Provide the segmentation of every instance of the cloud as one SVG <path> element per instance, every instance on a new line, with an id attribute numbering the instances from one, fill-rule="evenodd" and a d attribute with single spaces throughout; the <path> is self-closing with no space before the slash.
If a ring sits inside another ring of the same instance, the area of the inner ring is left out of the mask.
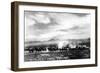
<path id="1" fill-rule="evenodd" d="M 54 38 L 59 40 L 70 39 L 75 39 L 86 38 L 90 37 L 90 14 L 82 13 L 61 13 L 57 12 L 59 13 L 49 12 L 32 12 L 26 11 L 25 14 L 25 40 L 28 41 L 32 40 L 35 41 L 47 41 Z"/>

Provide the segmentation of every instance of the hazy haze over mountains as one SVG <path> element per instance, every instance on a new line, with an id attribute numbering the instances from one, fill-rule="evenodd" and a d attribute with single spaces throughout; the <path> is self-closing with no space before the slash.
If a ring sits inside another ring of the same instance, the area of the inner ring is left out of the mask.
<path id="1" fill-rule="evenodd" d="M 49 12 L 37 12 L 29 11 L 25 11 L 25 41 L 48 41 L 53 39 L 56 40 L 60 40 L 75 39 L 85 39 L 90 37 L 90 14 L 82 13 L 61 13 L 57 12 L 59 13 Z"/>

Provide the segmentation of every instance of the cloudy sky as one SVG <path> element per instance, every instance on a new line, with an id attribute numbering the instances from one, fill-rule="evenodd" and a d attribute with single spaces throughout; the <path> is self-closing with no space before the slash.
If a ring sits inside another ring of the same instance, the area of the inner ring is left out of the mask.
<path id="1" fill-rule="evenodd" d="M 64 13 L 58 12 L 43 12 L 29 11 L 25 11 L 25 41 L 48 41 L 52 39 L 60 40 L 75 39 L 80 39 L 89 38 L 90 36 L 90 14 L 82 13 L 66 13 L 62 12 Z"/>

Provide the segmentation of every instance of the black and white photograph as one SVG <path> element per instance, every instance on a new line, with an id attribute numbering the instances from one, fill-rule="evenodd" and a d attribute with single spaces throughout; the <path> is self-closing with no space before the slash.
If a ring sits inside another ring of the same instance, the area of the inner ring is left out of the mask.
<path id="1" fill-rule="evenodd" d="M 90 45 L 91 41 L 90 43 L 91 38 L 90 38 L 91 20 L 90 16 L 92 16 L 88 13 L 77 13 L 59 12 L 55 12 L 31 11 L 24 11 L 25 19 L 25 41 L 24 56 L 24 60 L 25 62 L 30 61 L 45 61 L 62 60 L 80 59 L 86 59 L 91 57 L 90 54 L 91 52 Z"/>
<path id="2" fill-rule="evenodd" d="M 95 6 L 72 5 L 64 4 L 57 4 L 41 3 L 21 2 L 13 2 L 11 11 L 12 13 L 11 18 L 12 16 L 11 22 L 12 20 L 11 27 L 12 40 L 11 59 L 11 64 L 12 70 L 17 71 L 35 70 L 54 69 L 65 68 L 84 67 L 88 67 L 97 66 L 97 7 Z"/>

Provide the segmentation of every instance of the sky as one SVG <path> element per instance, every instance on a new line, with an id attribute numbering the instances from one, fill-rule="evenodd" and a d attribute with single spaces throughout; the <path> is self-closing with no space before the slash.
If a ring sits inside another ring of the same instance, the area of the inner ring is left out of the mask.
<path id="1" fill-rule="evenodd" d="M 56 40 L 60 40 L 75 39 L 82 39 L 89 38 L 90 36 L 90 23 L 91 25 L 90 20 L 91 22 L 90 16 L 92 15 L 85 13 L 76 13 L 60 12 L 46 12 L 40 11 L 42 12 L 34 11 L 25 11 L 24 15 L 25 13 L 25 41 L 48 41 L 53 39 Z"/>

